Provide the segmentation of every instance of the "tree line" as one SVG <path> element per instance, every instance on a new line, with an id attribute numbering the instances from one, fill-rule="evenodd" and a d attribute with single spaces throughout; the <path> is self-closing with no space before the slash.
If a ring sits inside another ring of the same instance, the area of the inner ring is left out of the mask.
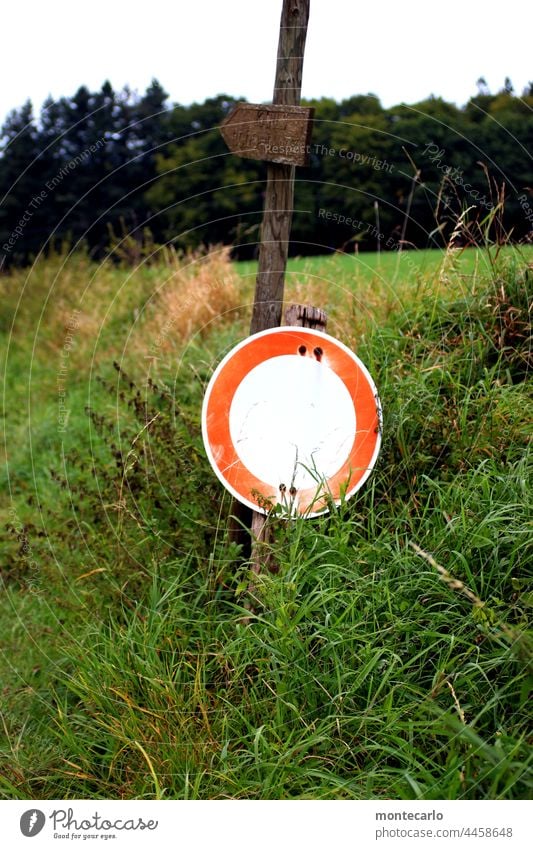
<path id="1" fill-rule="evenodd" d="M 232 244 L 237 257 L 254 257 L 258 242 L 266 178 L 266 163 L 230 155 L 217 128 L 240 99 L 223 94 L 189 106 L 168 104 L 168 95 L 156 79 L 141 96 L 126 88 L 116 93 L 107 81 L 97 93 L 82 87 L 71 97 L 46 101 L 37 117 L 30 102 L 11 112 L 0 131 L 0 267 L 27 263 L 40 253 L 62 245 L 83 245 L 94 257 L 101 257 L 123 238 L 136 246 L 170 243 L 183 250 L 209 244 Z M 340 102 L 327 98 L 302 102 L 315 108 L 308 167 L 297 169 L 291 252 L 301 255 L 339 250 L 366 250 L 442 246 L 453 236 L 466 244 L 492 225 L 498 239 L 530 240 L 533 215 L 531 151 L 533 139 L 533 83 L 517 96 L 508 78 L 500 91 L 491 93 L 480 79 L 477 93 L 462 108 L 433 96 L 417 104 L 384 108 L 375 94 L 356 95 Z"/>

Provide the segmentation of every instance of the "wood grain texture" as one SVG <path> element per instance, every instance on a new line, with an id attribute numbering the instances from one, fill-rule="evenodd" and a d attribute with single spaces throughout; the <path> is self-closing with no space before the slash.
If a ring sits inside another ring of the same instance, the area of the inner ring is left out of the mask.
<path id="1" fill-rule="evenodd" d="M 251 569 L 256 575 L 266 568 L 271 572 L 277 572 L 277 565 L 272 556 L 270 545 L 272 540 L 271 527 L 272 519 L 267 515 L 252 510 L 251 529 L 252 542 L 251 555 Z M 286 325 L 304 327 L 316 330 L 326 331 L 327 321 L 327 315 L 325 311 L 319 308 L 309 305 L 296 304 L 288 307 L 285 314 Z"/>
<path id="2" fill-rule="evenodd" d="M 268 167 L 256 289 L 250 332 L 253 333 L 281 325 L 285 275 L 293 211 L 295 166 L 271 163 Z M 310 4 L 310 0 L 284 0 L 281 18 L 273 103 L 297 106 L 300 101 L 304 54 Z"/>
<path id="3" fill-rule="evenodd" d="M 286 267 L 294 203 L 294 185 L 295 165 L 268 163 L 267 178 L 255 294 L 250 330 L 251 334 L 281 325 Z M 310 0 L 284 0 L 281 18 L 273 101 L 275 105 L 298 106 L 300 102 L 304 54 L 310 6 Z M 234 529 L 238 527 L 242 537 L 242 524 L 250 528 L 251 549 L 250 554 L 252 571 L 258 573 L 263 568 L 275 569 L 269 550 L 270 535 L 268 517 L 255 511 L 244 514 L 242 505 L 234 503 Z"/>
<path id="4" fill-rule="evenodd" d="M 314 110 L 308 107 L 278 105 L 263 105 L 238 103 L 220 126 L 220 131 L 230 151 L 245 158 L 298 166 L 306 166 L 309 161 L 311 127 Z"/>
<path id="5" fill-rule="evenodd" d="M 327 315 L 325 311 L 317 307 L 310 305 L 295 304 L 288 307 L 285 312 L 285 324 L 291 326 L 296 326 L 309 328 L 314 330 L 325 331 L 327 323 Z"/>
<path id="6" fill-rule="evenodd" d="M 292 218 L 294 191 L 294 166 L 272 164 L 268 166 L 264 216 L 262 226 L 257 279 L 250 331 L 252 333 L 280 326 L 283 305 L 284 285 Z"/>

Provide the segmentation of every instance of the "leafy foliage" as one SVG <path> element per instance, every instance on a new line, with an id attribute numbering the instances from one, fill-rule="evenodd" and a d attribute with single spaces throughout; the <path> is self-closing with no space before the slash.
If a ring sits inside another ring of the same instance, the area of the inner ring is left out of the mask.
<path id="1" fill-rule="evenodd" d="M 41 251 L 63 243 L 87 245 L 93 256 L 102 257 L 109 246 L 109 231 L 125 234 L 141 247 L 149 230 L 152 245 L 170 242 L 179 250 L 215 244 L 231 244 L 239 258 L 253 258 L 257 247 L 266 176 L 266 164 L 229 155 L 218 129 L 237 99 L 223 93 L 200 104 L 167 106 L 167 94 L 155 79 L 142 98 L 126 90 L 116 93 L 108 82 L 93 94 L 83 85 L 73 96 L 46 102 L 37 122 L 29 103 L 11 113 L 3 128 L 0 161 L 0 240 L 3 267 L 26 262 Z M 530 239 L 531 165 L 524 153 L 532 145 L 532 97 L 529 91 L 518 97 L 507 87 L 497 94 L 480 93 L 462 108 L 433 97 L 414 105 L 400 105 L 384 109 L 375 95 L 357 95 L 338 103 L 328 98 L 307 102 L 316 109 L 308 168 L 297 169 L 292 251 L 303 256 L 351 246 L 361 250 L 394 249 L 406 243 L 420 248 L 447 245 L 460 215 L 468 209 L 471 220 L 481 223 L 505 195 L 505 212 L 501 225 L 500 241 Z M 483 243 L 471 232 L 461 234 L 462 244 Z"/>

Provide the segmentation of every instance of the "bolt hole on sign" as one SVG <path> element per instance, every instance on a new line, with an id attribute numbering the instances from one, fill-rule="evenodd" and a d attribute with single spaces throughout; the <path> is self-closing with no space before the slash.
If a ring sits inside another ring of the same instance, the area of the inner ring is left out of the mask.
<path id="1" fill-rule="evenodd" d="M 256 333 L 238 344 L 225 356 L 213 373 L 206 390 L 202 411 L 202 431 L 205 449 L 212 468 L 224 487 L 242 503 L 261 513 L 275 512 L 286 518 L 298 515 L 311 518 L 327 512 L 332 502 L 337 504 L 353 495 L 368 478 L 377 459 L 381 442 L 382 413 L 376 387 L 365 366 L 349 348 L 328 334 L 306 328 L 283 326 Z"/>

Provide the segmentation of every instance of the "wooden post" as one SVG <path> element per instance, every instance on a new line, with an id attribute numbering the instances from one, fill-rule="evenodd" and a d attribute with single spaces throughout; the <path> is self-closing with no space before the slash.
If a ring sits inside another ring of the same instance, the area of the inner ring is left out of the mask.
<path id="1" fill-rule="evenodd" d="M 285 275 L 293 211 L 295 165 L 268 163 L 267 170 L 267 180 L 260 242 L 258 270 L 250 330 L 250 334 L 281 325 Z M 298 106 L 300 102 L 304 53 L 311 0 L 283 0 L 278 48 L 273 100 L 274 105 Z M 238 542 L 245 543 L 242 530 L 243 526 L 251 527 L 251 550 L 252 570 L 259 572 L 267 532 L 265 516 L 234 501 L 232 511 L 235 518 L 230 527 L 230 537 Z"/>
<path id="2" fill-rule="evenodd" d="M 281 325 L 285 275 L 294 203 L 294 186 L 295 166 L 275 163 L 269 163 L 267 167 L 267 181 L 259 253 L 259 262 L 250 330 L 251 334 Z M 283 0 L 273 100 L 274 104 L 298 106 L 300 101 L 304 54 L 310 6 L 310 0 Z M 260 572 L 262 562 L 269 559 L 265 547 L 268 542 L 267 516 L 252 510 L 251 529 L 252 538 L 251 569 L 256 573 Z"/>
<path id="3" fill-rule="evenodd" d="M 293 209 L 295 166 L 270 163 L 267 167 L 267 180 L 259 256 L 259 263 L 250 334 L 281 325 L 285 273 L 287 260 Z M 310 0 L 283 0 L 273 100 L 274 104 L 296 106 L 300 103 L 304 53 L 310 5 Z"/>
<path id="4" fill-rule="evenodd" d="M 274 568 L 268 547 L 270 539 L 268 517 L 261 513 L 252 510 L 251 532 L 252 536 L 251 565 L 252 571 L 259 575 L 262 565 L 274 572 Z M 327 323 L 327 315 L 324 310 L 310 305 L 295 304 L 288 307 L 285 313 L 285 325 L 304 327 L 325 332 Z"/>

